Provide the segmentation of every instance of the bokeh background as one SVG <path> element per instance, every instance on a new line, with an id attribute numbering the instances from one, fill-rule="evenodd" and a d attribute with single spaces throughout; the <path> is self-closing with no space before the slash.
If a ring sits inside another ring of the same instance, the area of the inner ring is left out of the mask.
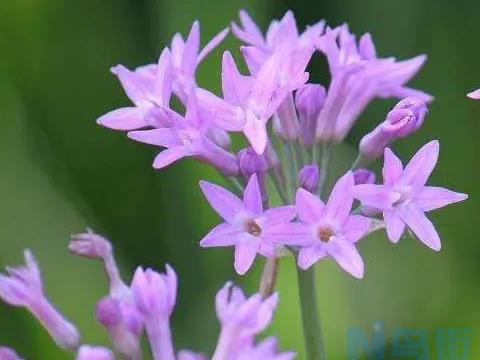
<path id="1" fill-rule="evenodd" d="M 176 345 L 209 352 L 213 348 L 218 325 L 214 314 L 213 297 L 219 286 L 231 278 L 252 292 L 257 287 L 260 265 L 242 279 L 234 275 L 230 249 L 200 250 L 197 242 L 218 219 L 200 195 L 198 179 L 222 180 L 204 165 L 187 160 L 160 173 L 150 167 L 155 149 L 128 141 L 125 136 L 96 126 L 95 117 L 128 102 L 108 67 L 118 63 L 132 66 L 153 62 L 176 30 L 185 34 L 195 19 L 201 20 L 203 42 L 235 19 L 240 8 L 246 8 L 264 28 L 272 17 L 280 17 L 288 9 L 293 9 L 301 26 L 324 18 L 334 26 L 347 21 L 355 33 L 372 32 L 380 54 L 406 58 L 426 52 L 430 59 L 413 84 L 437 96 L 423 130 L 394 146 L 406 159 L 424 142 L 437 137 L 442 143 L 441 159 L 431 182 L 470 193 L 469 201 L 432 214 L 445 246 L 436 254 L 409 237 L 394 247 L 381 235 L 372 236 L 359 244 L 368 268 L 363 282 L 351 278 L 327 260 L 318 266 L 320 306 L 330 359 L 347 359 L 347 330 L 358 325 L 370 335 L 375 321 L 383 321 L 388 343 L 396 328 L 422 329 L 428 334 L 431 359 L 439 357 L 434 338 L 440 328 L 471 328 L 473 332 L 471 360 L 479 358 L 480 248 L 478 226 L 480 102 L 469 101 L 464 94 L 480 85 L 480 41 L 478 34 L 480 2 L 440 0 L 325 0 L 321 1 L 277 0 L 250 1 L 172 0 L 5 0 L 0 2 L 0 265 L 21 263 L 21 250 L 30 247 L 41 261 L 47 290 L 54 302 L 79 326 L 86 342 L 108 344 L 108 337 L 93 317 L 96 300 L 108 290 L 99 262 L 72 257 L 66 250 L 69 234 L 91 227 L 113 239 L 126 280 L 138 264 L 162 269 L 166 261 L 175 267 L 180 277 L 179 302 L 173 319 Z M 68 359 L 72 357 L 56 348 L 41 327 L 24 311 L 0 304 L 0 344 L 16 347 L 27 359 Z M 303 353 L 295 273 L 291 260 L 284 259 L 280 271 L 281 304 L 269 333 L 279 335 L 283 349 L 297 349 L 301 360 Z M 391 101 L 376 101 L 363 116 L 349 140 L 354 146 L 361 133 L 382 119 Z M 221 49 L 216 51 L 200 68 L 199 84 L 218 90 Z M 324 63 L 313 69 L 314 80 L 327 81 Z M 221 48 L 236 46 L 237 42 L 231 37 Z M 387 345 L 386 359 L 393 358 Z"/>

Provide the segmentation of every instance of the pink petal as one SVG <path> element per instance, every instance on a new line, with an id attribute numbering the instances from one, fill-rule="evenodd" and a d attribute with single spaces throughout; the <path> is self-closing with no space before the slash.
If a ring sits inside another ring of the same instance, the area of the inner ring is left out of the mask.
<path id="1" fill-rule="evenodd" d="M 400 216 L 402 219 L 409 227 L 412 231 L 418 238 L 422 242 L 433 250 L 438 251 L 441 249 L 441 242 L 438 234 L 434 226 L 430 220 L 425 216 L 425 214 L 414 205 L 410 203 L 410 205 L 403 207 L 400 212 Z"/>
<path id="2" fill-rule="evenodd" d="M 405 224 L 404 222 L 397 213 L 397 211 L 391 210 L 383 212 L 383 217 L 385 222 L 387 234 L 390 241 L 396 244 L 400 239 L 405 229 Z"/>
<path id="3" fill-rule="evenodd" d="M 219 33 L 213 37 L 201 51 L 199 55 L 198 54 L 197 64 L 198 64 L 203 61 L 206 56 L 213 50 L 225 39 L 229 32 L 229 28 L 225 28 Z"/>
<path id="4" fill-rule="evenodd" d="M 370 227 L 371 223 L 371 219 L 364 216 L 358 215 L 351 215 L 344 224 L 342 229 L 342 233 L 346 240 L 352 242 L 356 242 L 368 234 Z"/>
<path id="5" fill-rule="evenodd" d="M 172 80 L 173 82 L 172 73 L 171 55 L 168 48 L 165 48 L 162 52 L 159 58 L 154 86 L 155 102 L 156 100 L 157 105 L 163 105 L 168 106 L 171 97 L 172 91 Z"/>
<path id="6" fill-rule="evenodd" d="M 145 103 L 149 101 L 148 96 L 145 91 L 144 85 L 140 76 L 134 72 L 128 69 L 122 65 L 118 65 L 111 68 L 111 72 L 117 76 L 126 94 L 131 101 L 137 106 Z"/>
<path id="7" fill-rule="evenodd" d="M 298 257 L 298 264 L 301 269 L 305 270 L 311 267 L 315 263 L 327 255 L 321 246 L 307 246 L 309 247 L 304 247 L 300 249 Z"/>
<path id="8" fill-rule="evenodd" d="M 399 200 L 401 195 L 388 189 L 381 185 L 367 184 L 361 184 L 353 187 L 352 192 L 353 197 L 359 200 L 362 204 L 362 206 L 372 207 L 382 209 L 390 209 L 395 201 Z"/>
<path id="9" fill-rule="evenodd" d="M 333 189 L 326 204 L 325 209 L 325 215 L 332 219 L 335 219 L 339 221 L 344 221 L 350 213 L 353 202 L 353 198 L 351 190 L 354 186 L 354 178 L 353 173 L 350 171 L 338 180 Z"/>
<path id="10" fill-rule="evenodd" d="M 200 242 L 200 247 L 216 247 L 231 246 L 236 244 L 238 239 L 240 232 L 228 223 L 223 223 L 218 225 L 211 230 Z"/>
<path id="11" fill-rule="evenodd" d="M 197 63 L 197 57 L 199 53 L 200 39 L 200 26 L 198 21 L 195 21 L 192 26 L 189 34 L 184 46 L 184 50 L 182 60 L 182 70 L 184 73 L 184 75 L 193 76 L 195 72 Z"/>
<path id="12" fill-rule="evenodd" d="M 249 270 L 252 265 L 257 253 L 257 249 L 259 248 L 259 243 L 255 242 L 248 241 L 244 241 L 238 243 L 235 247 L 235 257 L 234 266 L 236 271 L 239 275 L 243 275 Z"/>
<path id="13" fill-rule="evenodd" d="M 256 47 L 252 46 L 242 46 L 241 51 L 249 70 L 252 75 L 256 75 L 258 72 L 261 66 L 266 60 L 268 58 L 268 54 L 260 49 Z"/>
<path id="14" fill-rule="evenodd" d="M 236 105 L 240 105 L 244 103 L 248 96 L 250 88 L 248 80 L 250 79 L 242 75 L 241 75 L 231 54 L 229 51 L 225 51 L 223 55 L 222 64 L 222 89 L 225 100 L 231 103 Z"/>
<path id="15" fill-rule="evenodd" d="M 177 147 L 173 148 L 164 150 L 157 155 L 154 160 L 153 167 L 156 169 L 161 169 L 184 157 L 191 156 L 193 155 L 192 152 L 184 147 Z"/>
<path id="16" fill-rule="evenodd" d="M 302 222 L 307 223 L 312 223 L 317 221 L 322 216 L 325 206 L 321 199 L 317 196 L 312 194 L 306 190 L 302 188 L 297 190 L 296 197 L 296 206 L 299 218 Z"/>
<path id="17" fill-rule="evenodd" d="M 480 99 L 480 89 L 473 91 L 467 94 L 468 97 L 472 99 L 476 99 L 476 100 Z"/>
<path id="18" fill-rule="evenodd" d="M 424 186 L 433 170 L 437 162 L 439 153 L 439 142 L 436 139 L 423 146 L 414 156 L 406 167 L 402 176 L 399 181 L 403 184 L 407 185 L 411 185 L 418 188 Z"/>
<path id="19" fill-rule="evenodd" d="M 385 185 L 391 185 L 395 183 L 399 179 L 403 172 L 403 166 L 400 159 L 388 148 L 385 148 L 384 153 L 384 164 L 382 172 Z"/>
<path id="20" fill-rule="evenodd" d="M 262 238 L 269 242 L 273 242 L 278 243 L 284 245 L 303 246 L 308 245 L 312 243 L 317 241 L 317 239 L 313 237 L 310 228 L 302 224 L 296 223 L 278 223 L 273 225 L 263 226 Z"/>
<path id="21" fill-rule="evenodd" d="M 240 10 L 239 16 L 240 16 L 241 25 L 243 26 L 243 29 L 236 24 L 232 22 L 231 27 L 232 25 L 232 30 L 236 37 L 244 42 L 252 45 L 261 46 L 264 44 L 264 39 L 262 33 L 258 27 L 245 10 Z"/>
<path id="22" fill-rule="evenodd" d="M 97 119 L 97 123 L 102 126 L 115 130 L 120 130 L 124 131 L 133 130 L 149 126 L 146 116 L 148 110 L 143 107 L 124 107 L 112 111 L 104 115 Z"/>
<path id="23" fill-rule="evenodd" d="M 247 119 L 243 131 L 248 140 L 252 147 L 257 153 L 261 155 L 265 150 L 268 140 L 267 130 L 265 122 L 261 119 L 257 118 L 251 111 L 247 111 Z"/>
<path id="24" fill-rule="evenodd" d="M 198 88 L 196 90 L 197 99 L 201 108 L 205 111 L 213 113 L 213 121 L 215 125 L 221 129 L 228 131 L 241 131 L 245 124 L 245 120 L 243 116 L 239 116 L 239 112 L 243 113 L 238 106 L 230 104 L 209 91 Z"/>
<path id="25" fill-rule="evenodd" d="M 456 192 L 440 187 L 427 186 L 422 189 L 420 193 L 415 196 L 415 202 L 421 210 L 425 212 L 441 208 L 447 205 L 465 200 L 469 197 L 465 194 Z"/>
<path id="26" fill-rule="evenodd" d="M 236 215 L 244 208 L 243 202 L 239 198 L 229 191 L 217 185 L 204 181 L 200 181 L 200 186 L 205 196 L 212 207 L 222 218 L 231 223 L 235 222 Z"/>
<path id="27" fill-rule="evenodd" d="M 176 130 L 165 128 L 160 128 L 158 129 L 147 130 L 139 131 L 132 131 L 128 132 L 128 137 L 136 141 L 144 143 L 168 148 L 180 146 L 182 145 L 181 141 L 178 139 Z"/>
<path id="28" fill-rule="evenodd" d="M 296 216 L 296 208 L 293 206 L 281 206 L 279 207 L 271 208 L 266 210 L 263 215 L 264 217 L 264 224 L 269 225 L 283 222 L 287 222 L 293 220 Z"/>
<path id="29" fill-rule="evenodd" d="M 256 174 L 252 174 L 246 187 L 244 191 L 243 197 L 243 201 L 245 208 L 252 212 L 256 216 L 260 215 L 263 211 L 262 196 Z"/>
<path id="30" fill-rule="evenodd" d="M 363 260 L 354 244 L 348 242 L 343 240 L 337 240 L 334 247 L 333 245 L 331 249 L 329 249 L 328 254 L 333 257 L 336 262 L 347 272 L 357 278 L 363 278 L 364 270 L 364 265 Z"/>

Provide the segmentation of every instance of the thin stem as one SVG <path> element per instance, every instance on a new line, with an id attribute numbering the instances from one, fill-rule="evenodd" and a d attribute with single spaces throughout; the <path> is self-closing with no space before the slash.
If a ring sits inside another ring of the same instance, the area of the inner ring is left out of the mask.
<path id="1" fill-rule="evenodd" d="M 353 170 L 357 168 L 364 160 L 364 159 L 361 153 L 360 152 L 352 164 L 350 168 L 350 170 Z"/>
<path id="2" fill-rule="evenodd" d="M 262 297 L 262 298 L 266 298 L 270 296 L 274 291 L 276 283 L 278 272 L 278 256 L 273 258 L 267 258 L 264 267 L 260 283 L 260 287 L 259 291 Z"/>
<path id="3" fill-rule="evenodd" d="M 325 183 L 327 178 L 330 159 L 331 145 L 329 144 L 324 144 L 323 147 L 321 161 L 320 168 L 320 172 L 319 189 L 318 187 L 319 195 L 321 196 L 324 190 Z"/>
<path id="4" fill-rule="evenodd" d="M 307 360 L 326 360 L 326 356 L 325 351 L 317 302 L 315 276 L 314 266 L 309 269 L 304 271 L 299 268 L 297 270 L 298 283 L 301 308 L 303 331 L 305 342 Z"/>

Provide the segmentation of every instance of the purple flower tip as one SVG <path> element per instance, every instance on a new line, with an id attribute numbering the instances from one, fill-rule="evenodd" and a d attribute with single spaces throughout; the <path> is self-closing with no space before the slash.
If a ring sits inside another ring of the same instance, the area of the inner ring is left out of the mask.
<path id="1" fill-rule="evenodd" d="M 298 177 L 298 181 L 299 187 L 303 188 L 310 192 L 314 193 L 318 190 L 319 180 L 320 171 L 318 165 L 307 165 L 302 168 L 300 172 Z"/>
<path id="2" fill-rule="evenodd" d="M 376 176 L 374 172 L 370 170 L 362 168 L 360 168 L 353 171 L 355 185 L 366 184 L 374 184 L 376 179 Z"/>
<path id="3" fill-rule="evenodd" d="M 73 253 L 77 255 L 93 258 L 103 258 L 112 252 L 112 247 L 110 242 L 102 236 L 95 233 L 91 230 L 87 228 L 87 232 L 75 234 L 71 236 L 71 241 L 69 245 L 69 250 Z"/>
<path id="4" fill-rule="evenodd" d="M 265 155 L 259 155 L 253 148 L 249 147 L 239 151 L 237 158 L 238 163 L 240 172 L 247 180 L 251 175 L 255 173 L 264 173 L 268 171 L 269 167 L 267 160 Z"/>

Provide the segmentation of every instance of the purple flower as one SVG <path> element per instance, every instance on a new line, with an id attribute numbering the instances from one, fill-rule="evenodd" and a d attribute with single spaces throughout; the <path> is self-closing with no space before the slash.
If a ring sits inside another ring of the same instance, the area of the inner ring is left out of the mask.
<path id="1" fill-rule="evenodd" d="M 307 165 L 302 168 L 299 174 L 298 179 L 299 188 L 300 187 L 312 193 L 316 193 L 318 189 L 319 184 L 320 172 L 318 165 Z"/>
<path id="2" fill-rule="evenodd" d="M 300 129 L 302 144 L 309 147 L 313 146 L 315 143 L 315 134 L 318 117 L 325 104 L 326 92 L 323 86 L 316 84 L 306 84 L 296 91 L 295 98 L 295 102 L 298 113 L 300 124 Z"/>
<path id="3" fill-rule="evenodd" d="M 298 265 L 303 269 L 307 269 L 319 260 L 327 256 L 331 257 L 347 272 L 358 278 L 362 278 L 364 271 L 364 263 L 356 247 L 355 243 L 368 233 L 371 221 L 367 218 L 359 215 L 351 215 L 350 213 L 353 202 L 351 190 L 354 185 L 353 173 L 349 172 L 340 178 L 334 187 L 326 204 L 318 197 L 303 189 L 298 189 L 296 197 L 296 206 L 300 222 L 296 234 L 282 244 L 299 245 Z"/>
<path id="4" fill-rule="evenodd" d="M 480 89 L 473 91 L 467 94 L 467 95 L 469 98 L 477 100 L 480 99 Z"/>
<path id="5" fill-rule="evenodd" d="M 421 241 L 429 247 L 437 251 L 441 248 L 440 238 L 431 221 L 425 216 L 426 212 L 444 207 L 449 204 L 465 200 L 468 195 L 451 191 L 442 187 L 426 186 L 427 181 L 437 162 L 439 153 L 439 142 L 435 140 L 425 145 L 417 152 L 404 169 L 400 160 L 389 148 L 385 149 L 383 173 L 384 185 L 357 185 L 353 190 L 354 197 L 361 201 L 363 205 L 380 209 L 382 211 L 389 239 L 394 243 L 398 242 L 404 231 L 407 225 L 417 237 Z"/>
<path id="6" fill-rule="evenodd" d="M 140 339 L 143 328 L 142 316 L 136 308 L 131 289 L 122 280 L 114 258 L 112 245 L 107 239 L 89 230 L 88 232 L 73 235 L 68 249 L 73 253 L 82 256 L 101 259 L 104 262 L 105 270 L 108 276 L 110 284 L 110 290 L 109 295 L 100 300 L 97 305 L 96 313 L 98 321 L 106 328 L 111 338 L 116 350 L 128 357 L 135 359 L 141 357 Z"/>
<path id="7" fill-rule="evenodd" d="M 115 360 L 114 354 L 108 348 L 97 346 L 84 345 L 79 348 L 76 358 L 76 360 Z"/>
<path id="8" fill-rule="evenodd" d="M 67 349 L 74 349 L 78 346 L 80 339 L 78 332 L 74 325 L 64 318 L 45 296 L 39 267 L 36 260 L 30 250 L 25 250 L 24 254 L 25 260 L 25 266 L 13 267 L 7 267 L 8 276 L 0 273 L 0 298 L 9 305 L 27 308 L 39 321 L 49 333 L 58 346 Z"/>
<path id="9" fill-rule="evenodd" d="M 211 360 L 230 358 L 235 359 L 253 344 L 254 337 L 261 332 L 269 325 L 271 321 L 278 302 L 278 296 L 276 293 L 265 299 L 258 293 L 247 299 L 240 288 L 232 286 L 232 283 L 228 283 L 216 294 L 216 310 L 221 326 L 221 331 L 215 352 Z M 225 357 L 228 353 L 229 357 Z"/>
<path id="10" fill-rule="evenodd" d="M 211 125 L 209 115 L 198 108 L 195 93 L 192 92 L 188 101 L 186 114 L 184 118 L 170 109 L 163 109 L 165 116 L 169 118 L 172 125 L 168 127 L 159 128 L 148 130 L 132 131 L 128 133 L 128 137 L 134 140 L 141 142 L 166 148 L 157 155 L 153 163 L 154 169 L 161 169 L 184 157 L 195 157 L 212 165 L 226 175 L 236 175 L 238 171 L 235 156 L 213 142 L 208 136 Z"/>
<path id="11" fill-rule="evenodd" d="M 14 350 L 6 347 L 0 347 L 0 360 L 22 360 L 17 354 Z"/>
<path id="12" fill-rule="evenodd" d="M 368 159 L 375 159 L 383 154 L 384 149 L 396 139 L 405 137 L 413 133 L 419 129 L 423 123 L 428 110 L 425 102 L 420 99 L 410 97 L 402 100 L 389 112 L 384 122 L 379 125 L 371 132 L 364 136 L 360 142 L 359 149 L 361 154 Z"/>
<path id="13" fill-rule="evenodd" d="M 167 265 L 165 274 L 161 274 L 151 269 L 145 269 L 138 267 L 134 275 L 131 286 L 137 308 L 142 313 L 149 341 L 155 360 L 175 360 L 175 353 L 172 341 L 170 326 L 170 317 L 176 302 L 177 284 L 177 276 L 173 269 Z"/>
<path id="14" fill-rule="evenodd" d="M 374 172 L 370 170 L 362 168 L 358 168 L 353 171 L 355 185 L 366 184 L 374 184 L 376 179 L 376 176 Z"/>
<path id="15" fill-rule="evenodd" d="M 227 190 L 217 185 L 204 181 L 200 182 L 201 189 L 212 207 L 226 221 L 210 231 L 200 242 L 201 247 L 214 247 L 235 246 L 235 271 L 243 276 L 249 269 L 258 253 L 266 257 L 277 257 L 277 247 L 273 241 L 289 236 L 290 222 L 296 215 L 295 208 L 291 206 L 285 206 L 263 210 L 262 196 L 256 174 L 252 174 L 243 195 L 243 201 Z"/>
<path id="16" fill-rule="evenodd" d="M 125 107 L 111 111 L 98 119 L 97 123 L 103 126 L 116 130 L 130 130 L 148 127 L 166 126 L 166 120 L 160 108 L 165 106 L 168 107 L 172 91 L 172 80 L 171 55 L 168 49 L 164 49 L 159 57 L 158 64 L 139 67 L 133 71 L 129 70 L 122 65 L 115 66 L 111 70 L 118 78 L 128 97 L 135 106 L 133 107 Z"/>
<path id="17" fill-rule="evenodd" d="M 401 98 L 412 96 L 428 101 L 432 100 L 431 96 L 423 92 L 406 87 L 405 84 L 419 71 L 427 57 L 422 55 L 405 61 L 397 61 L 393 58 L 378 58 L 370 34 L 363 35 L 358 43 L 354 35 L 350 33 L 347 24 L 334 29 L 328 29 L 318 42 L 318 47 L 327 57 L 332 77 L 324 107 L 319 116 L 316 133 L 317 139 L 339 141 L 343 140 L 361 113 L 373 99 L 393 97 Z"/>

